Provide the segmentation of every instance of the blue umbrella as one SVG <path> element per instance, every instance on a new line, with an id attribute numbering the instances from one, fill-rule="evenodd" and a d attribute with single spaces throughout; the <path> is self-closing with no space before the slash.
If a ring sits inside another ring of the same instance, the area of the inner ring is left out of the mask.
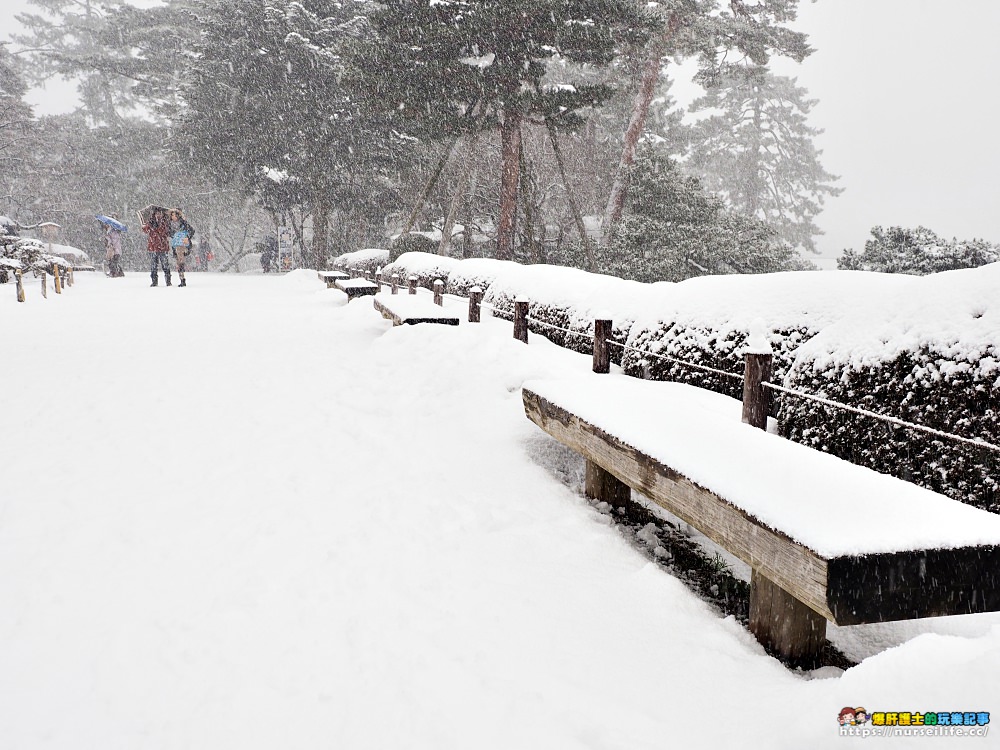
<path id="1" fill-rule="evenodd" d="M 116 219 L 103 215 L 97 215 L 95 218 L 100 222 L 122 232 L 127 232 L 128 230 L 127 226 Z"/>

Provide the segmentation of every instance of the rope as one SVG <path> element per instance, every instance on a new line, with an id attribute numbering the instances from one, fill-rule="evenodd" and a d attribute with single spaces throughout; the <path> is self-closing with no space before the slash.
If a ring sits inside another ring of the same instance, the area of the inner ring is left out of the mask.
<path id="1" fill-rule="evenodd" d="M 609 339 L 608 344 L 620 347 L 626 351 L 632 351 L 644 356 L 648 356 L 667 361 L 683 366 L 742 381 L 743 375 L 736 374 L 707 366 L 685 361 L 665 355 L 658 354 L 648 351 L 640 350 Z"/>
<path id="2" fill-rule="evenodd" d="M 894 424 L 898 426 L 967 444 L 997 452 L 1000 452 L 1000 446 L 988 442 L 979 438 L 968 438 L 939 430 L 923 425 L 906 421 L 899 418 L 881 414 L 858 407 L 852 406 L 768 382 L 763 382 L 762 386 L 776 391 L 829 406 Z"/>
<path id="3" fill-rule="evenodd" d="M 545 327 L 563 332 L 570 335 L 580 336 L 593 338 L 593 335 L 586 332 L 572 331 L 540 320 L 536 318 L 530 317 L 526 319 L 530 322 L 536 323 Z"/>

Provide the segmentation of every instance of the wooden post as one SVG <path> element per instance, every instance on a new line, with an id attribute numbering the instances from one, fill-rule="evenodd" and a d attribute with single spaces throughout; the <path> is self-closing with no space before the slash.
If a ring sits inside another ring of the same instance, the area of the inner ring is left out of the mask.
<path id="1" fill-rule="evenodd" d="M 16 288 L 16 297 L 18 302 L 25 302 L 26 299 L 23 285 L 22 272 L 19 268 L 15 270 Z"/>
<path id="2" fill-rule="evenodd" d="M 41 271 L 41 293 L 43 298 L 47 298 L 47 275 L 45 271 Z"/>
<path id="3" fill-rule="evenodd" d="M 413 275 L 408 277 L 408 282 L 409 288 L 408 293 L 411 295 L 416 295 L 417 291 L 417 277 Z"/>
<path id="4" fill-rule="evenodd" d="M 528 325 L 527 320 L 529 305 L 529 301 L 521 298 L 515 300 L 514 307 L 514 338 L 528 344 Z"/>
<path id="5" fill-rule="evenodd" d="M 381 293 L 382 279 L 382 268 L 380 267 L 375 270 L 375 281 L 377 288 L 377 293 Z"/>
<path id="6" fill-rule="evenodd" d="M 71 287 L 74 283 L 74 275 L 72 267 L 67 270 L 67 286 Z"/>
<path id="7" fill-rule="evenodd" d="M 791 665 L 812 666 L 825 645 L 827 620 L 754 569 L 751 574 L 749 629 L 764 647 Z"/>
<path id="8" fill-rule="evenodd" d="M 391 294 L 396 295 L 398 294 L 398 290 L 400 278 L 398 274 L 393 274 L 391 281 Z"/>
<path id="9" fill-rule="evenodd" d="M 610 350 L 608 342 L 612 332 L 612 321 L 609 319 L 596 319 L 594 327 L 593 368 L 593 372 L 603 374 L 609 373 L 610 369 Z"/>
<path id="10" fill-rule="evenodd" d="M 477 286 L 471 288 L 469 292 L 469 313 L 468 318 L 469 322 L 480 322 L 481 318 L 481 304 L 483 297 L 483 292 L 481 288 Z"/>
<path id="11" fill-rule="evenodd" d="M 745 367 L 742 415 L 742 421 L 760 429 L 766 429 L 770 403 L 770 392 L 762 385 L 770 379 L 773 358 L 772 354 L 747 352 L 745 362 Z"/>
<path id="12" fill-rule="evenodd" d="M 54 284 L 54 289 L 57 294 L 62 294 L 62 287 L 59 268 L 57 264 L 53 264 Z"/>
<path id="13" fill-rule="evenodd" d="M 587 496 L 596 500 L 606 502 L 614 508 L 622 507 L 631 500 L 631 491 L 629 486 L 597 464 L 587 459 L 585 466 L 585 492 Z"/>
<path id="14" fill-rule="evenodd" d="M 444 283 L 442 279 L 438 279 L 433 282 L 433 303 L 439 306 L 443 306 L 443 297 Z"/>

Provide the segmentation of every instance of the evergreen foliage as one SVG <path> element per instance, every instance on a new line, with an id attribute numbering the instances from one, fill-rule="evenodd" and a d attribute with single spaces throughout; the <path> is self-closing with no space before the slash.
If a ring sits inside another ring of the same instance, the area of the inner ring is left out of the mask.
<path id="1" fill-rule="evenodd" d="M 878 225 L 871 230 L 872 238 L 866 241 L 864 250 L 861 254 L 847 248 L 837 262 L 839 270 L 857 270 L 922 275 L 963 268 L 974 268 L 1000 260 L 1000 247 L 981 239 L 963 240 L 939 238 L 932 230 L 922 227 L 911 229 L 896 226 L 886 229 Z"/>
<path id="2" fill-rule="evenodd" d="M 598 258 L 601 272 L 639 281 L 678 281 L 700 275 L 726 273 L 764 273 L 785 270 L 796 270 L 801 267 L 794 250 L 777 239 L 773 230 L 757 219 L 728 211 L 720 199 L 704 190 L 698 179 L 684 174 L 674 161 L 654 148 L 647 148 L 638 155 L 633 171 L 626 213 L 611 241 Z"/>
<path id="3" fill-rule="evenodd" d="M 688 147 L 685 168 L 699 177 L 708 189 L 724 198 L 734 211 L 763 221 L 775 229 L 779 237 L 792 247 L 815 251 L 814 237 L 821 233 L 814 222 L 827 196 L 837 196 L 842 190 L 831 185 L 837 178 L 825 171 L 819 161 L 820 153 L 811 140 L 822 131 L 807 125 L 807 117 L 816 100 L 805 99 L 806 91 L 789 78 L 773 75 L 764 68 L 753 66 L 746 68 L 731 68 L 730 73 L 717 79 L 717 84 L 690 106 L 691 113 L 714 113 L 696 122 L 687 131 Z"/>

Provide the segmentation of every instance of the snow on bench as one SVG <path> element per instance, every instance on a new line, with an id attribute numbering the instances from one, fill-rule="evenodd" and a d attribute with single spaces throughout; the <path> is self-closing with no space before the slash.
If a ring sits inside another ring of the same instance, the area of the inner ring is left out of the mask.
<path id="1" fill-rule="evenodd" d="M 586 457 L 588 495 L 615 505 L 628 498 L 631 487 L 689 524 L 751 566 L 750 628 L 760 642 L 787 662 L 806 663 L 817 656 L 825 641 L 826 621 L 847 625 L 1000 610 L 1000 517 L 901 480 L 869 470 L 741 423 L 739 401 L 688 385 L 597 375 L 580 379 L 526 382 L 522 395 L 526 415 L 549 434 Z"/>
<path id="2" fill-rule="evenodd" d="M 362 278 L 351 278 L 347 279 L 336 279 L 333 284 L 335 288 L 345 293 L 350 301 L 357 297 L 374 295 L 379 291 L 379 286 L 372 282 Z"/>
<path id="3" fill-rule="evenodd" d="M 394 327 L 403 324 L 434 323 L 449 325 L 459 325 L 459 317 L 453 313 L 444 312 L 444 308 L 424 296 L 406 295 L 392 295 L 378 294 L 374 300 L 374 306 L 385 318 L 393 321 Z"/>
<path id="4" fill-rule="evenodd" d="M 319 279 L 325 282 L 328 288 L 333 288 L 336 281 L 341 280 L 347 280 L 351 277 L 347 274 L 339 271 L 318 271 L 318 275 Z"/>

